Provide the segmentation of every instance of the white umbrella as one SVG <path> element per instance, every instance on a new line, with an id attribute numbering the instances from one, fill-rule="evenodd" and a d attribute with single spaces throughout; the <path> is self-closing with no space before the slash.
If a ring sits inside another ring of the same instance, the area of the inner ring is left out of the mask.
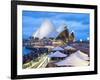
<path id="1" fill-rule="evenodd" d="M 70 46 L 65 47 L 64 49 L 70 50 L 74 50 L 76 49 Z"/>
<path id="2" fill-rule="evenodd" d="M 56 63 L 54 63 L 58 66 L 88 66 L 89 64 L 89 62 L 81 59 L 74 54 L 72 54 L 64 60 Z"/>
<path id="3" fill-rule="evenodd" d="M 63 48 L 58 46 L 59 47 L 56 47 L 52 50 L 55 51 L 63 51 L 64 49 Z"/>
<path id="4" fill-rule="evenodd" d="M 48 54 L 48 57 L 52 57 L 50 56 L 54 53 L 52 52 Z"/>
<path id="5" fill-rule="evenodd" d="M 49 57 L 67 57 L 67 55 L 62 53 L 58 51 L 57 51 L 53 53 L 50 53 Z"/>
<path id="6" fill-rule="evenodd" d="M 78 51 L 74 53 L 80 58 L 84 60 L 89 60 L 89 59 L 88 55 L 83 52 L 82 53 L 79 49 Z"/>

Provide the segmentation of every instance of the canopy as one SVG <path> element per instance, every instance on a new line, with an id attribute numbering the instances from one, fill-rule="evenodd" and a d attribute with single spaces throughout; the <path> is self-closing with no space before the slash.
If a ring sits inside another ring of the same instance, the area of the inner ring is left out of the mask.
<path id="1" fill-rule="evenodd" d="M 74 53 L 79 57 L 84 60 L 89 60 L 89 58 L 87 54 L 79 50 L 76 52 Z"/>
<path id="2" fill-rule="evenodd" d="M 56 47 L 52 50 L 55 51 L 63 51 L 64 49 L 63 48 L 58 46 L 59 47 Z"/>
<path id="3" fill-rule="evenodd" d="M 58 66 L 88 66 L 89 62 L 84 60 L 80 58 L 74 54 L 72 54 L 64 60 L 56 63 L 54 63 Z"/>
<path id="4" fill-rule="evenodd" d="M 67 57 L 67 55 L 62 53 L 58 51 L 57 51 L 53 53 L 50 53 L 49 57 Z"/>

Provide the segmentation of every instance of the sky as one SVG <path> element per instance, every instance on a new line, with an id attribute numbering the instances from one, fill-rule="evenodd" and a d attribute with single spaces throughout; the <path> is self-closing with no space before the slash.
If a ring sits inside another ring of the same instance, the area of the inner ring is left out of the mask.
<path id="1" fill-rule="evenodd" d="M 33 11 L 26 11 L 26 10 L 22 12 L 22 27 L 23 31 L 22 35 L 23 33 L 23 38 L 28 38 L 28 37 L 33 35 L 41 25 L 45 19 L 50 19 L 48 20 L 52 21 L 53 24 L 56 29 L 58 29 L 62 24 L 66 24 L 68 29 L 69 29 L 70 32 L 73 31 L 75 35 L 76 39 L 76 40 L 80 40 L 80 39 L 84 40 L 88 40 L 86 39 L 88 38 L 90 33 L 89 34 L 90 30 L 89 32 L 90 28 L 90 15 L 86 13 L 69 13 L 65 12 L 67 13 L 59 12 L 41 12 L 37 11 L 39 12 Z"/>

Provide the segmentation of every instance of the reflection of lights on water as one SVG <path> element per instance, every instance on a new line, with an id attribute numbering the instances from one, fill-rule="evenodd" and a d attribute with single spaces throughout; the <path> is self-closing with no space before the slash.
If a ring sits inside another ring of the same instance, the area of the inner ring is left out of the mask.
<path id="1" fill-rule="evenodd" d="M 82 42 L 82 39 L 80 39 L 80 42 Z"/>
<path id="2" fill-rule="evenodd" d="M 89 37 L 87 37 L 87 40 L 89 40 Z"/>

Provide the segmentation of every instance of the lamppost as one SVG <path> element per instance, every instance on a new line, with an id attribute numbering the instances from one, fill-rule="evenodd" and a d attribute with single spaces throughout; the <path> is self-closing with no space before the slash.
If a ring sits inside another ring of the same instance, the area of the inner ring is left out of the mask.
<path id="1" fill-rule="evenodd" d="M 80 39 L 80 42 L 82 42 L 82 39 Z"/>
<path id="2" fill-rule="evenodd" d="M 88 36 L 87 38 L 88 42 L 90 38 Z"/>

